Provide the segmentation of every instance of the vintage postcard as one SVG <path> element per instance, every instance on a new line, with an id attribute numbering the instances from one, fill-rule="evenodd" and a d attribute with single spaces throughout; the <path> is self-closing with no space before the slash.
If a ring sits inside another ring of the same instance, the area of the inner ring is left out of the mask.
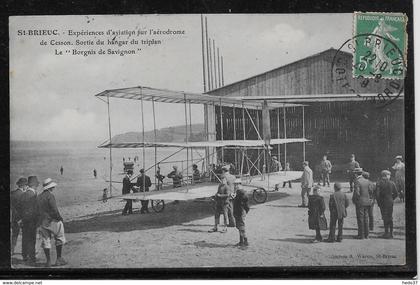
<path id="1" fill-rule="evenodd" d="M 406 187 L 405 166 L 410 167 L 405 146 L 405 100 L 414 93 L 406 94 L 404 81 L 409 71 L 407 17 L 405 13 L 379 13 L 374 11 L 330 14 L 224 14 L 15 16 L 9 17 L 10 59 L 10 138 L 11 265 L 16 270 L 48 270 L 104 268 L 167 268 L 344 267 L 390 266 L 398 269 L 407 265 L 408 241 L 416 232 L 408 230 L 407 208 L 414 206 L 414 188 Z"/>

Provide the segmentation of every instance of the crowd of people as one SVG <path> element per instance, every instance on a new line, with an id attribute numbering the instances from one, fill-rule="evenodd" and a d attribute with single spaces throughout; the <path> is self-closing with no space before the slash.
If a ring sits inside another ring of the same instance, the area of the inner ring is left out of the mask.
<path id="1" fill-rule="evenodd" d="M 381 172 L 381 178 L 375 183 L 370 180 L 370 174 L 362 169 L 352 153 L 346 170 L 352 202 L 355 206 L 358 229 L 358 234 L 356 238 L 361 239 L 369 238 L 369 234 L 373 229 L 373 209 L 375 201 L 380 208 L 385 230 L 383 238 L 393 238 L 393 222 L 392 218 L 393 202 L 398 196 L 404 202 L 405 184 L 405 166 L 402 160 L 402 156 L 396 156 L 396 161 L 392 168 L 395 172 L 395 180 L 391 181 L 391 173 L 388 169 Z M 240 239 L 239 246 L 249 245 L 245 232 L 245 217 L 249 210 L 248 199 L 246 193 L 243 189 L 241 180 L 234 175 L 234 168 L 229 164 L 210 165 L 210 180 L 219 183 L 217 192 L 213 198 L 215 207 L 214 227 L 208 232 L 227 232 L 228 227 L 236 227 L 239 231 Z M 325 187 L 330 187 L 330 175 L 334 166 L 325 154 L 319 164 L 320 178 L 319 184 L 314 183 L 314 176 L 307 160 L 302 163 L 303 173 L 301 179 L 301 204 L 297 207 L 308 208 L 308 219 L 309 229 L 315 230 L 316 234 L 314 242 L 323 241 L 321 230 L 327 230 L 328 224 L 325 216 L 326 206 L 320 192 L 321 184 Z M 334 193 L 329 196 L 328 208 L 330 213 L 329 234 L 326 242 L 341 242 L 343 238 L 343 222 L 347 215 L 347 209 L 350 204 L 349 198 L 343 191 L 342 183 L 334 183 Z M 123 193 L 149 191 L 151 184 L 149 176 L 145 175 L 142 169 L 136 183 L 131 183 L 132 171 L 128 170 L 123 181 Z M 183 185 L 183 175 L 177 166 L 173 166 L 173 170 L 166 176 L 172 180 L 173 187 L 177 188 Z M 284 168 L 274 155 L 271 161 L 271 170 L 275 172 L 292 170 L 288 161 Z M 191 183 L 200 183 L 203 177 L 196 164 L 192 164 L 192 170 Z M 158 183 L 156 190 L 161 189 L 165 176 L 161 174 L 160 168 L 158 165 L 156 175 Z M 123 211 L 123 215 L 132 214 L 132 200 L 128 200 Z M 142 205 L 140 213 L 148 213 L 148 200 L 141 201 Z M 291 181 L 284 181 L 283 188 L 288 184 L 291 189 Z M 223 216 L 223 224 L 220 226 L 220 216 Z M 279 185 L 275 185 L 277 190 Z"/>
<path id="2" fill-rule="evenodd" d="M 353 193 L 351 199 L 355 206 L 358 231 L 357 239 L 367 239 L 374 226 L 373 213 L 373 208 L 376 202 L 380 209 L 385 231 L 382 237 L 388 239 L 393 238 L 393 207 L 394 201 L 398 196 L 402 202 L 405 198 L 405 166 L 402 160 L 402 156 L 396 156 L 396 161 L 392 168 L 395 172 L 394 181 L 391 180 L 391 172 L 388 170 L 381 171 L 379 180 L 375 183 L 370 180 L 370 174 L 362 169 L 359 164 L 355 159 L 355 155 L 352 153 L 347 171 L 350 189 L 349 193 Z M 313 173 L 309 166 L 309 164 L 306 160 L 303 164 L 303 173 L 301 181 L 301 192 L 302 202 L 299 207 L 308 208 L 308 219 L 309 229 L 315 230 L 316 234 L 314 242 L 319 242 L 323 240 L 320 231 L 326 229 L 326 219 L 324 213 L 326 209 L 324 198 L 320 195 L 321 183 L 314 185 L 313 177 Z M 343 235 L 343 222 L 347 215 L 347 209 L 350 204 L 349 199 L 343 191 L 341 183 L 334 183 L 334 193 L 330 195 L 329 203 L 330 219 L 329 235 L 326 242 L 341 242 Z M 329 186 L 329 173 L 331 173 L 332 165 L 325 155 L 321 163 L 322 182 L 324 186 Z M 338 222 L 338 233 L 335 238 L 335 232 Z M 312 195 L 309 194 L 312 189 Z"/>
<path id="3" fill-rule="evenodd" d="M 53 192 L 58 184 L 48 178 L 43 181 L 41 194 L 37 190 L 40 184 L 36 176 L 22 177 L 16 182 L 17 187 L 11 194 L 11 209 L 12 255 L 14 254 L 19 234 L 22 233 L 22 256 L 25 263 L 29 265 L 36 265 L 36 253 L 35 246 L 38 232 L 46 259 L 46 266 L 51 267 L 51 239 L 55 240 L 57 258 L 54 265 L 59 266 L 67 264 L 62 255 L 62 248 L 66 241 L 63 220 L 58 210 Z M 393 181 L 389 170 L 382 170 L 378 182 L 371 182 L 369 173 L 363 170 L 352 153 L 346 170 L 350 190 L 351 200 L 355 207 L 358 231 L 356 239 L 367 239 L 374 228 L 373 208 L 376 203 L 380 209 L 384 227 L 383 238 L 393 239 L 393 209 L 394 201 L 398 196 L 402 202 L 405 198 L 405 166 L 401 155 L 395 156 L 395 164 L 390 168 L 395 172 Z M 325 154 L 320 164 L 321 181 L 316 184 L 308 160 L 302 163 L 303 173 L 301 179 L 301 204 L 297 207 L 308 208 L 308 225 L 310 230 L 315 230 L 315 237 L 314 242 L 341 242 L 343 238 L 343 228 L 344 220 L 347 216 L 347 209 L 350 205 L 350 198 L 344 193 L 342 183 L 336 182 L 333 187 L 335 191 L 330 195 L 328 204 L 329 214 L 329 236 L 324 240 L 320 230 L 328 230 L 328 224 L 325 214 L 327 208 L 321 193 L 321 182 L 324 187 L 330 187 L 330 175 L 334 166 Z M 236 227 L 239 232 L 239 241 L 238 246 L 249 246 L 245 228 L 245 219 L 249 210 L 248 197 L 242 186 L 242 181 L 234 175 L 234 170 L 230 164 L 226 164 L 218 166 L 213 165 L 210 171 L 219 185 L 213 198 L 214 204 L 214 227 L 208 231 L 226 233 L 229 227 Z M 141 169 L 136 181 L 132 183 L 133 170 L 128 169 L 123 180 L 122 194 L 141 192 L 148 192 L 152 185 L 150 177 Z M 184 177 L 181 171 L 174 165 L 173 170 L 166 176 L 172 180 L 172 187 L 177 188 L 182 186 Z M 192 170 L 191 183 L 201 183 L 203 177 L 196 164 L 192 164 Z M 272 157 L 271 169 L 275 171 L 289 171 L 291 166 L 287 162 L 284 169 L 276 157 Z M 157 184 L 156 190 L 161 190 L 164 177 L 158 165 L 156 173 Z M 133 213 L 132 199 L 128 199 L 121 214 L 128 215 Z M 148 213 L 149 200 L 141 200 L 140 214 Z M 288 183 L 291 188 L 291 181 L 284 181 L 283 188 Z M 222 215 L 224 224 L 220 225 L 220 215 Z M 94 178 L 98 174 L 94 169 Z M 104 191 L 105 199 L 107 190 L 105 187 Z"/>
<path id="4" fill-rule="evenodd" d="M 123 179 L 122 195 L 132 193 L 145 192 L 149 192 L 150 188 L 152 184 L 150 177 L 146 175 L 144 169 L 141 169 L 138 177 L 136 182 L 132 183 L 133 170 L 130 169 L 125 172 L 125 176 Z M 178 170 L 178 168 L 175 164 L 172 171 L 168 173 L 166 177 L 172 179 L 172 184 L 173 188 L 178 188 L 182 186 L 184 178 L 182 172 Z M 165 176 L 161 174 L 160 166 L 157 166 L 156 174 L 155 175 L 157 183 L 156 184 L 156 190 L 160 190 L 163 188 L 164 180 Z M 197 165 L 193 163 L 192 183 L 200 183 L 202 178 L 199 170 Z M 128 215 L 133 213 L 132 199 L 127 199 L 126 204 L 122 212 L 122 215 Z M 150 201 L 146 200 L 141 200 L 141 206 L 140 213 L 142 214 L 149 213 L 148 206 Z M 176 204 L 178 201 L 175 201 Z"/>
<path id="5" fill-rule="evenodd" d="M 215 216 L 215 223 L 213 228 L 208 232 L 219 232 L 220 216 L 223 215 L 223 224 L 221 230 L 222 234 L 226 232 L 228 227 L 236 227 L 239 231 L 239 246 L 247 246 L 248 242 L 245 230 L 245 217 L 249 210 L 248 199 L 246 193 L 243 189 L 241 179 L 237 179 L 232 173 L 234 170 L 230 164 L 212 166 L 210 172 L 219 183 L 218 189 L 213 198 L 214 202 Z M 133 170 L 127 170 L 123 182 L 122 195 L 126 194 L 147 191 L 152 184 L 149 176 L 145 175 L 144 171 L 142 168 L 138 177 L 136 183 L 132 183 Z M 182 172 L 178 170 L 178 167 L 174 164 L 173 169 L 166 177 L 172 179 L 172 185 L 174 189 L 182 186 L 184 178 Z M 198 169 L 197 165 L 193 163 L 192 168 L 191 184 L 203 182 L 203 176 Z M 165 176 L 161 174 L 159 165 L 156 172 L 157 184 L 156 190 L 161 190 Z M 122 212 L 123 215 L 128 215 L 133 213 L 132 199 L 127 199 L 125 206 Z M 148 200 L 141 200 L 142 207 L 139 213 L 148 213 Z"/>
<path id="6" fill-rule="evenodd" d="M 11 224 L 12 240 L 11 248 L 13 256 L 16 247 L 19 234 L 22 233 L 22 256 L 25 264 L 33 266 L 36 264 L 36 241 L 38 232 L 41 239 L 41 247 L 43 248 L 46 259 L 46 267 L 51 267 L 51 240 L 55 238 L 55 243 L 57 259 L 54 265 L 59 266 L 67 264 L 62 255 L 62 248 L 65 243 L 65 236 L 63 220 L 57 207 L 53 191 L 56 188 L 57 184 L 49 178 L 45 179 L 42 185 L 42 192 L 38 193 L 39 182 L 37 176 L 29 176 L 28 178 L 20 177 L 16 183 L 17 188 L 11 192 Z"/>

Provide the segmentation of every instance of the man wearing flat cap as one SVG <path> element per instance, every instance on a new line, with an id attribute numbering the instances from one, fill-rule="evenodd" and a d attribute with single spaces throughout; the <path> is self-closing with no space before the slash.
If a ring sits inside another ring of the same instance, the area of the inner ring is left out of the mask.
<path id="1" fill-rule="evenodd" d="M 40 214 L 39 223 L 40 225 L 39 230 L 42 240 L 41 245 L 43 249 L 47 260 L 45 266 L 50 268 L 51 264 L 50 254 L 51 246 L 51 239 L 54 238 L 56 247 L 57 258 L 55 266 L 61 266 L 67 264 L 66 262 L 62 257 L 62 247 L 65 242 L 63 219 L 60 214 L 57 207 L 55 198 L 52 192 L 57 185 L 51 178 L 47 178 L 43 183 L 43 192 L 38 197 L 38 205 Z"/>
<path id="2" fill-rule="evenodd" d="M 355 205 L 356 209 L 356 213 L 358 228 L 358 234 L 357 239 L 365 239 L 369 238 L 369 209 L 373 202 L 374 192 L 374 187 L 372 183 L 368 180 L 362 176 L 363 170 L 362 168 L 356 168 L 354 171 L 356 179 L 354 187 L 354 192 L 352 198 L 352 200 Z"/>
<path id="3" fill-rule="evenodd" d="M 381 173 L 381 178 L 378 182 L 376 186 L 376 198 L 379 208 L 380 208 L 385 230 L 383 238 L 393 238 L 393 209 L 394 199 L 398 196 L 397 189 L 395 183 L 390 180 L 391 173 L 387 170 L 383 170 Z"/>
<path id="4" fill-rule="evenodd" d="M 11 230 L 12 234 L 11 243 L 11 252 L 13 256 L 16 245 L 18 236 L 20 231 L 20 227 L 22 216 L 22 209 L 21 200 L 22 196 L 26 190 L 27 184 L 27 179 L 22 177 L 16 182 L 17 188 L 11 192 Z"/>
<path id="5" fill-rule="evenodd" d="M 36 241 L 38 212 L 37 201 L 37 194 L 36 190 L 39 186 L 39 182 L 36 176 L 29 176 L 27 180 L 28 182 L 28 186 L 27 190 L 23 193 L 21 197 L 22 215 L 22 254 L 24 262 L 30 265 L 34 265 L 36 261 L 35 255 L 36 255 L 35 249 Z"/>
<path id="6" fill-rule="evenodd" d="M 392 168 L 395 172 L 395 184 L 396 184 L 400 199 L 403 201 L 405 200 L 405 165 L 402 161 L 402 159 L 403 159 L 401 155 L 399 155 L 395 157 L 396 162 L 392 167 Z"/>

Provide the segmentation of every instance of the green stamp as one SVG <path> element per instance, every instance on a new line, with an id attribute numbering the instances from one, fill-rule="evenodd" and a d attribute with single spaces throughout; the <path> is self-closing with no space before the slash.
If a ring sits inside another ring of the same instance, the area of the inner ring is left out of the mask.
<path id="1" fill-rule="evenodd" d="M 355 48 L 353 50 L 353 76 L 356 78 L 361 77 L 365 78 L 386 79 L 401 79 L 405 78 L 406 66 L 407 34 L 406 32 L 407 16 L 402 13 L 395 13 L 355 12 L 354 16 L 353 43 Z"/>

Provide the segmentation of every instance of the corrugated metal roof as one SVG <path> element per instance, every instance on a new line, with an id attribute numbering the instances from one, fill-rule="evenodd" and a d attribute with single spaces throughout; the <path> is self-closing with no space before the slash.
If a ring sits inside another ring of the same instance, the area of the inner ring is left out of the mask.
<path id="1" fill-rule="evenodd" d="M 293 65 L 295 65 L 302 62 L 307 61 L 316 57 L 319 57 L 327 53 L 331 53 L 332 52 L 336 53 L 339 52 L 347 56 L 352 56 L 350 53 L 342 51 L 332 48 L 329 49 L 318 53 L 298 60 L 279 67 L 270 70 L 238 81 L 231 83 L 215 89 L 213 89 L 205 93 L 206 94 L 210 94 L 215 93 L 225 88 L 242 83 L 246 81 L 255 80 L 259 77 L 279 70 L 284 69 Z"/>

